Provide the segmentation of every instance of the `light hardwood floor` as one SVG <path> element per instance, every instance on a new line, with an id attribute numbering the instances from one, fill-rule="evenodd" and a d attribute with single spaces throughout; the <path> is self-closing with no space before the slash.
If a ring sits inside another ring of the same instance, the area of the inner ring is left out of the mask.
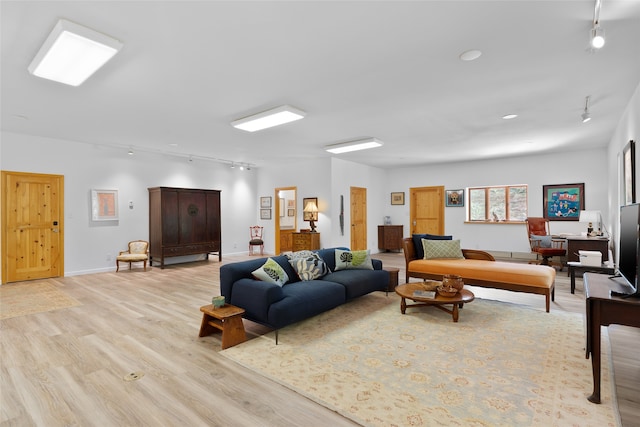
<path id="1" fill-rule="evenodd" d="M 104 273 L 46 280 L 81 302 L 80 306 L 49 312 L 0 320 L 0 426 L 128 426 L 139 425 L 184 426 L 354 426 L 352 422 L 288 389 L 254 374 L 219 355 L 220 335 L 197 338 L 201 315 L 199 307 L 208 303 L 213 295 L 218 295 L 219 262 L 212 260 L 160 268 L 123 270 L 118 273 Z M 640 329 L 612 325 L 609 329 L 613 351 L 617 393 L 623 426 L 640 426 Z M 584 302 L 580 280 L 575 295 L 569 294 L 569 282 L 566 273 L 559 273 L 553 310 L 584 312 Z M 544 310 L 544 298 L 540 296 L 487 289 L 473 288 L 477 296 L 528 305 Z M 400 253 L 375 254 L 386 265 L 400 268 L 400 282 L 404 277 L 404 258 Z M 249 336 L 264 333 L 267 329 L 245 320 Z M 244 260 L 248 256 L 225 256 L 222 263 Z M 124 381 L 130 372 L 145 375 L 137 381 Z"/>

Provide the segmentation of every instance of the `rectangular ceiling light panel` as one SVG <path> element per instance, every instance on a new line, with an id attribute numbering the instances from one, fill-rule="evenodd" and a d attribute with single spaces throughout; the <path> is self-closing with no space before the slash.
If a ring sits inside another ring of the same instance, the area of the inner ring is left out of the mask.
<path id="1" fill-rule="evenodd" d="M 82 83 L 116 54 L 124 46 L 121 42 L 106 35 L 66 20 L 59 20 L 51 33 L 45 41 L 28 68 L 29 72 L 34 75 L 43 78 L 78 87 Z"/>
<path id="2" fill-rule="evenodd" d="M 329 145 L 325 147 L 325 150 L 331 153 L 335 154 L 339 154 L 348 152 L 361 150 L 373 148 L 378 147 L 383 145 L 383 142 L 375 138 L 368 138 L 366 139 L 358 140 L 335 144 Z"/>
<path id="3" fill-rule="evenodd" d="M 242 118 L 231 122 L 231 125 L 236 128 L 250 132 L 253 132 L 287 123 L 301 119 L 305 117 L 307 113 L 288 105 L 284 105 L 263 112 Z"/>

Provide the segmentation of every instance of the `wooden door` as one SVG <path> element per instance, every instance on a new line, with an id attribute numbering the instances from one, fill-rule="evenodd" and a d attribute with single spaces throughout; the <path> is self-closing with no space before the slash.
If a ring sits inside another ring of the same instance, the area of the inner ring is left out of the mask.
<path id="1" fill-rule="evenodd" d="M 351 250 L 363 250 L 367 249 L 367 197 L 366 188 L 352 187 L 350 189 L 350 201 L 351 199 L 350 210 L 351 225 L 350 246 Z"/>
<path id="2" fill-rule="evenodd" d="M 435 186 L 433 187 L 428 187 L 410 188 L 410 233 L 425 233 L 441 235 L 444 234 L 444 186 Z"/>
<path id="3" fill-rule="evenodd" d="M 60 175 L 49 175 L 2 171 L 2 255 L 3 259 L 2 283 L 53 277 L 64 275 L 64 193 L 64 177 Z"/>

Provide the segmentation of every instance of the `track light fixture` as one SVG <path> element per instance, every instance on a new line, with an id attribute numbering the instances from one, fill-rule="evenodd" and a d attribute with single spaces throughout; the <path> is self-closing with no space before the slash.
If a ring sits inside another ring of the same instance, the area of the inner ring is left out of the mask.
<path id="1" fill-rule="evenodd" d="M 585 105 L 583 114 L 581 115 L 582 119 L 582 122 L 585 123 L 591 120 L 591 118 L 589 110 L 589 106 L 590 96 L 586 96 L 585 101 Z"/>
<path id="2" fill-rule="evenodd" d="M 592 28 L 590 31 L 590 45 L 592 49 L 599 49 L 603 47 L 605 43 L 605 38 L 604 29 L 600 28 L 599 16 L 601 8 L 601 0 L 596 0 L 594 8 L 594 15 Z"/>

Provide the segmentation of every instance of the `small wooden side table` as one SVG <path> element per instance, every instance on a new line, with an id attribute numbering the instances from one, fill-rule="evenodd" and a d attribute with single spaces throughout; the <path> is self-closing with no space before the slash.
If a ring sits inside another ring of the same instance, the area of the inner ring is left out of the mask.
<path id="1" fill-rule="evenodd" d="M 231 347 L 246 341 L 246 335 L 242 319 L 242 315 L 246 312 L 244 309 L 228 304 L 215 309 L 212 304 L 200 307 L 200 310 L 203 314 L 199 337 L 208 336 L 214 332 L 221 331 L 222 349 Z"/>
<path id="2" fill-rule="evenodd" d="M 397 286 L 398 286 L 398 282 L 399 268 L 391 267 L 384 267 L 383 269 L 389 272 L 389 283 L 387 287 L 387 291 L 394 291 Z"/>
<path id="3" fill-rule="evenodd" d="M 571 294 L 575 294 L 576 276 L 576 272 L 592 272 L 613 275 L 615 274 L 616 270 L 615 266 L 612 266 L 604 263 L 600 266 L 586 266 L 579 263 L 573 262 L 567 262 L 570 276 L 570 290 Z"/>

